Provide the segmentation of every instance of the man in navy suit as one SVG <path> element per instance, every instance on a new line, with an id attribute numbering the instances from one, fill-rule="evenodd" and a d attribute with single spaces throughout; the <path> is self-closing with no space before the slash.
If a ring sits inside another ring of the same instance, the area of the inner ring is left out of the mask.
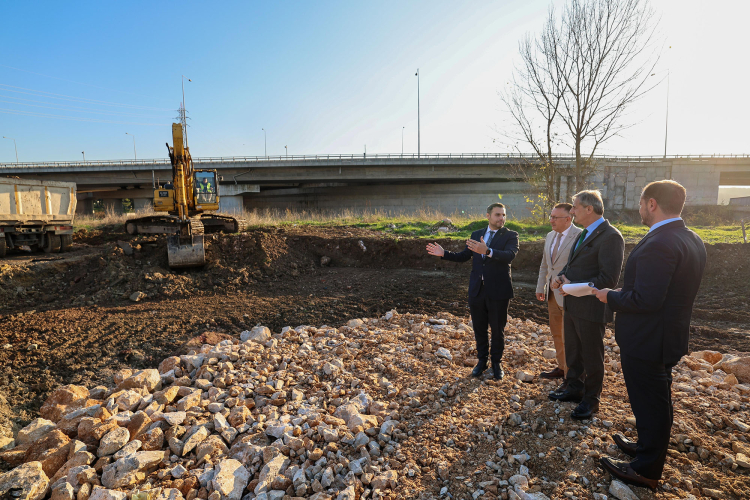
<path id="1" fill-rule="evenodd" d="M 426 246 L 428 254 L 456 262 L 464 262 L 473 257 L 468 293 L 470 310 L 477 349 L 478 363 L 471 373 L 472 377 L 480 377 L 487 368 L 488 358 L 492 361 L 493 376 L 497 381 L 505 376 L 501 364 L 501 360 L 504 348 L 504 330 L 507 320 L 509 301 L 514 296 L 511 278 L 511 262 L 519 251 L 518 233 L 505 228 L 506 216 L 505 206 L 501 203 L 493 203 L 487 209 L 488 227 L 473 232 L 463 251 L 459 252 L 445 251 L 438 243 L 431 243 Z M 492 332 L 491 351 L 488 336 L 488 325 Z"/>
<path id="2" fill-rule="evenodd" d="M 634 442 L 617 433 L 612 438 L 622 451 L 635 459 L 629 463 L 602 456 L 600 463 L 612 475 L 626 482 L 655 489 L 662 474 L 668 448 L 673 417 L 671 395 L 672 369 L 688 351 L 689 329 L 693 304 L 699 288 L 706 262 L 706 249 L 699 236 L 687 228 L 680 216 L 686 197 L 685 188 L 675 181 L 666 180 L 649 183 L 642 192 L 639 210 L 643 223 L 651 229 L 632 251 L 625 266 L 623 289 L 613 290 L 605 288 L 596 292 L 597 298 L 616 313 L 615 334 L 620 349 L 622 370 L 638 433 L 638 441 Z"/>

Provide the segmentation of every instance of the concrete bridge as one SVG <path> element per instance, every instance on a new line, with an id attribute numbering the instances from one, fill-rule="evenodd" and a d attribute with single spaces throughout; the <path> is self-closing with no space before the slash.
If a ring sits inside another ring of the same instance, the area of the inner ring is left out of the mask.
<path id="1" fill-rule="evenodd" d="M 195 167 L 199 169 L 216 169 L 221 177 L 220 186 L 222 210 L 254 209 L 333 210 L 378 210 L 396 213 L 427 209 L 450 213 L 457 211 L 480 212 L 491 202 L 501 199 L 519 217 L 527 216 L 534 190 L 527 180 L 533 172 L 534 156 L 512 156 L 500 154 L 441 154 L 434 155 L 336 155 L 194 158 Z M 636 209 L 642 187 L 653 180 L 672 178 L 687 186 L 689 205 L 716 205 L 719 185 L 750 185 L 750 156 L 711 156 L 634 157 L 596 157 L 593 172 L 587 179 L 587 184 L 602 190 L 607 209 Z M 92 213 L 94 200 L 101 200 L 115 211 L 122 210 L 122 199 L 132 199 L 136 209 L 149 207 L 153 196 L 153 184 L 167 181 L 172 174 L 168 158 L 152 160 L 133 160 L 0 164 L 0 174 L 30 178 L 76 182 L 78 187 L 79 212 Z M 568 199 L 574 192 L 574 157 L 556 157 L 560 199 Z"/>

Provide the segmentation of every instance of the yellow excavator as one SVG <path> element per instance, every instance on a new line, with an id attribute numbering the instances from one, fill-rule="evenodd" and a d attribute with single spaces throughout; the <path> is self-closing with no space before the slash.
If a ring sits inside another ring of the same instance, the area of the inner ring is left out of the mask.
<path id="1" fill-rule="evenodd" d="M 210 213 L 219 209 L 218 178 L 216 170 L 195 170 L 188 146 L 183 141 L 183 129 L 180 123 L 172 123 L 173 146 L 167 145 L 172 168 L 172 182 L 156 187 L 154 191 L 154 211 L 166 213 L 162 215 L 149 216 L 132 219 L 126 222 L 125 229 L 130 234 L 167 234 L 168 259 L 169 267 L 176 268 L 199 267 L 205 264 L 204 233 L 219 232 L 235 233 L 239 231 L 241 222 L 236 218 Z"/>

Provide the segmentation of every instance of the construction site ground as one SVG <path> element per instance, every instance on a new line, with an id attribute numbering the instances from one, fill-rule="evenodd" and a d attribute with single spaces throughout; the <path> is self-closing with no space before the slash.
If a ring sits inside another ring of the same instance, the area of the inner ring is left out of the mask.
<path id="1" fill-rule="evenodd" d="M 467 289 L 470 264 L 449 263 L 425 254 L 426 240 L 349 227 L 286 227 L 255 229 L 235 235 L 207 235 L 209 265 L 199 270 L 169 271 L 164 239 L 153 236 L 128 236 L 121 228 L 76 232 L 73 251 L 65 254 L 24 253 L 11 255 L 0 261 L 0 436 L 10 436 L 36 417 L 49 392 L 63 384 L 112 385 L 112 377 L 121 368 L 155 368 L 167 356 L 184 354 L 204 343 L 214 343 L 260 324 L 278 333 L 284 326 L 312 325 L 340 327 L 353 318 L 378 318 L 390 310 L 433 317 L 444 313 L 468 321 Z M 747 318 L 750 275 L 750 244 L 708 244 L 708 265 L 694 309 L 690 350 L 710 350 L 733 354 L 750 353 L 750 322 Z M 547 308 L 534 297 L 543 241 L 523 244 L 512 268 L 516 297 L 510 304 L 510 317 L 547 325 Z M 455 442 L 465 438 L 474 451 L 432 458 L 451 461 L 451 475 L 461 483 L 492 457 L 497 446 L 470 435 L 461 436 L 458 427 L 430 430 L 435 440 L 449 433 Z M 456 390 L 470 399 L 477 391 L 504 408 L 519 386 L 513 372 L 501 385 L 467 379 L 471 367 L 454 365 L 440 373 L 460 377 Z M 749 498 L 738 493 L 750 491 L 748 470 L 707 461 L 697 481 L 705 480 L 708 488 L 724 491 L 727 498 Z M 607 378 L 604 403 L 599 418 L 625 424 L 629 411 L 624 384 L 620 374 Z M 583 499 L 589 491 L 581 480 L 584 470 L 572 471 L 557 457 L 544 472 L 548 480 L 581 488 L 562 488 L 551 497 L 560 497 L 568 490 Z M 698 433 L 707 431 L 698 408 L 680 413 L 682 424 Z M 411 487 L 437 493 L 445 483 L 434 473 L 424 473 Z M 519 451 L 535 449 L 536 433 L 512 435 L 507 446 Z M 536 401 L 544 404 L 550 386 L 535 381 L 521 386 L 523 392 L 537 392 Z M 675 491 L 636 489 L 641 498 L 682 498 Z M 430 362 L 426 360 L 418 382 L 430 384 Z M 459 241 L 434 238 L 452 251 L 464 247 Z M 483 404 L 483 414 L 470 417 L 493 417 L 492 404 Z M 591 459 L 576 466 L 596 470 Z M 413 438 L 409 445 L 416 455 L 420 444 Z M 462 341 L 471 346 L 474 339 L 468 334 Z M 532 472 L 541 476 L 541 460 Z M 425 420 L 423 425 L 435 427 L 436 423 Z M 450 488 L 455 496 L 464 490 Z M 424 460 L 427 472 L 432 462 Z M 0 471 L 10 468 L 0 463 Z"/>

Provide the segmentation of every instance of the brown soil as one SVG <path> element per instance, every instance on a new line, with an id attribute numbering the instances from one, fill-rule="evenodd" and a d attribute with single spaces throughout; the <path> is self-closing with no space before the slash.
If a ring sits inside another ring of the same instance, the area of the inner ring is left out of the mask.
<path id="1" fill-rule="evenodd" d="M 403 313 L 435 314 L 442 310 L 458 316 L 469 316 L 466 299 L 469 265 L 450 263 L 425 255 L 425 240 L 400 238 L 356 228 L 289 228 L 256 230 L 238 235 L 209 236 L 209 265 L 200 270 L 174 272 L 167 269 L 164 239 L 92 232 L 77 235 L 73 252 L 64 255 L 24 254 L 7 257 L 0 265 L 0 386 L 18 426 L 32 420 L 49 392 L 60 384 L 77 383 L 89 386 L 111 383 L 112 374 L 121 367 L 153 367 L 193 337 L 210 332 L 232 335 L 260 323 L 277 332 L 282 326 L 306 324 L 339 326 L 354 317 L 376 317 L 394 308 Z M 708 267 L 694 311 L 691 348 L 732 352 L 750 351 L 750 325 L 746 317 L 748 302 L 746 291 L 750 276 L 750 245 L 708 245 Z M 511 316 L 546 323 L 546 307 L 534 299 L 535 285 L 542 247 L 540 243 L 525 243 L 513 265 L 517 298 L 511 302 Z M 114 242 L 127 239 L 135 251 L 130 257 Z M 138 290 L 148 296 L 136 304 L 127 298 Z M 457 249 L 461 242 L 438 240 L 448 248 Z M 320 265 L 323 255 L 332 259 L 328 266 Z"/>

